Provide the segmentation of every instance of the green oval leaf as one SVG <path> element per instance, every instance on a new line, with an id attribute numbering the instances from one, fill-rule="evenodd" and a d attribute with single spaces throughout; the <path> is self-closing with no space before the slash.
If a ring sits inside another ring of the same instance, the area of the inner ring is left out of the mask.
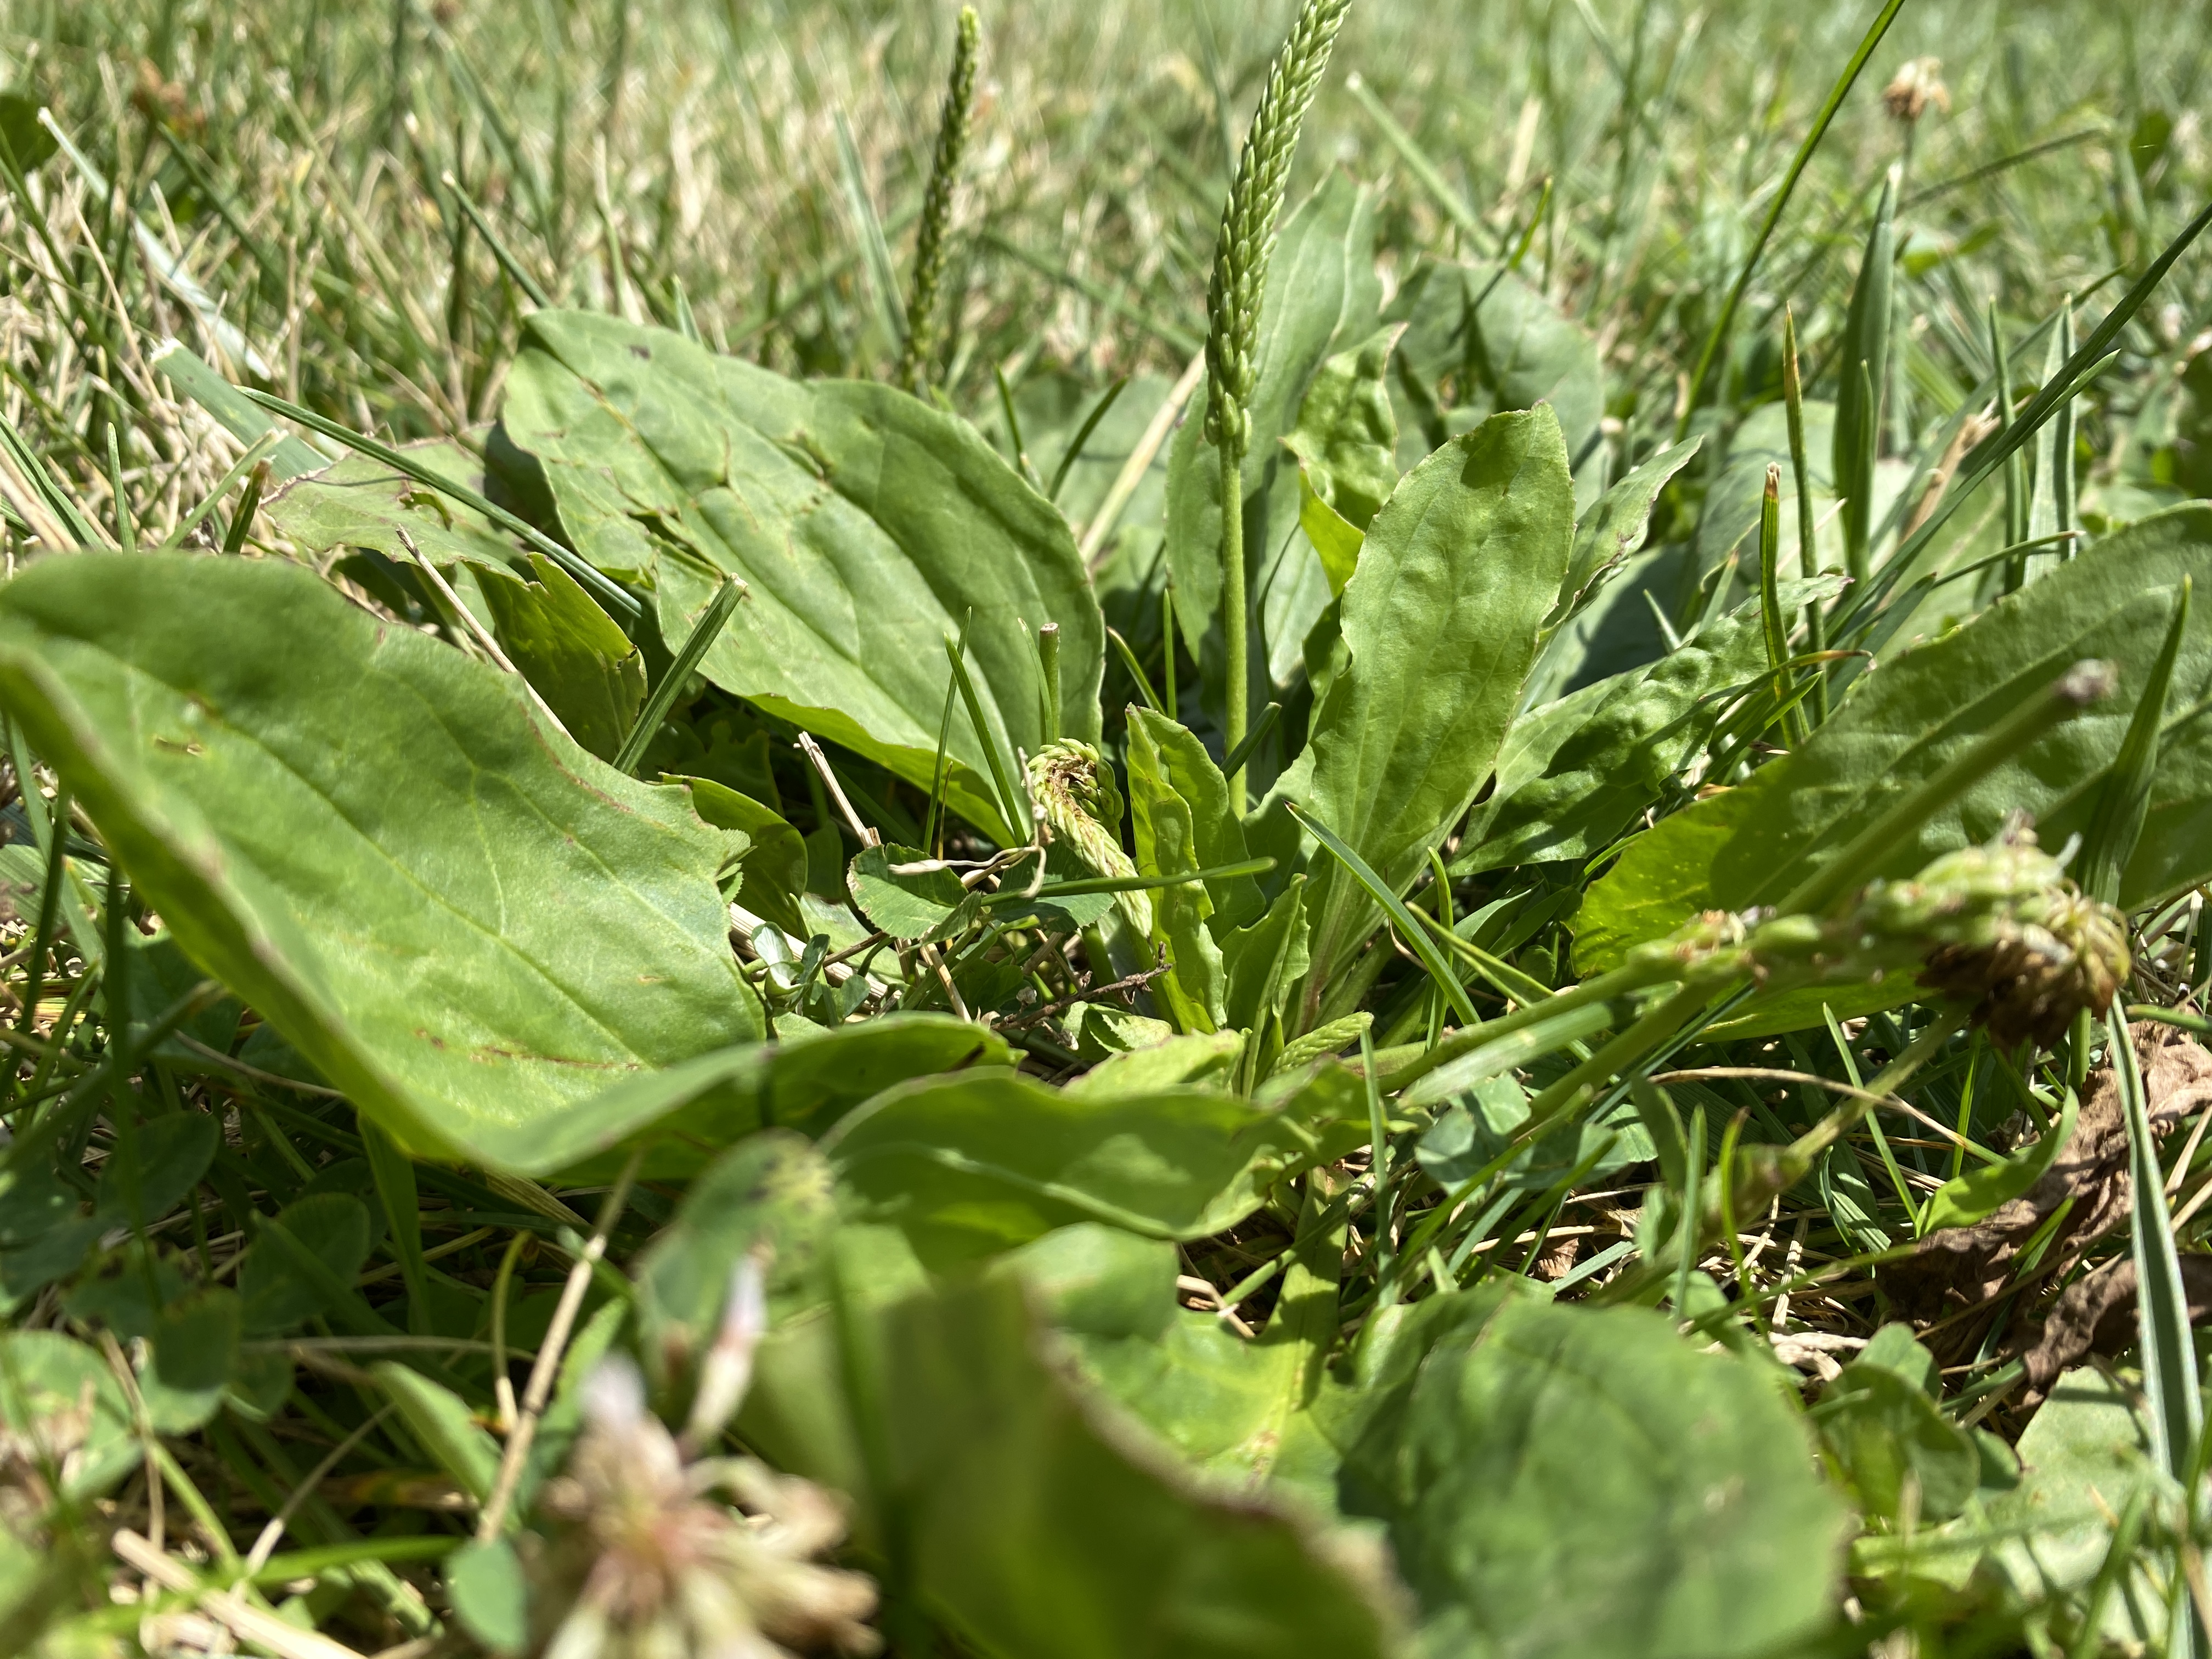
<path id="1" fill-rule="evenodd" d="M 2065 1094 L 2059 1121 L 2027 1147 L 2000 1163 L 1967 1172 L 1946 1182 L 1931 1197 L 1922 1231 L 1972 1225 L 2026 1192 L 2039 1180 L 2069 1140 L 2078 1116 L 2079 1100 L 2070 1088 Z"/>
<path id="2" fill-rule="evenodd" d="M 1335 1086 L 1350 1074 L 1339 1068 L 1276 1110 L 1198 1086 L 1123 1092 L 1057 1091 L 1007 1071 L 977 1071 L 891 1089 L 848 1117 L 822 1145 L 847 1188 L 907 1231 L 925 1260 L 950 1261 L 994 1254 L 1068 1224 L 1098 1220 L 1156 1238 L 1200 1238 L 1249 1216 L 1273 1182 L 1365 1137 L 1364 1091 Z M 1346 1132 L 1334 1137 L 1316 1133 L 1335 1122 Z"/>
<path id="3" fill-rule="evenodd" d="M 968 661 L 1002 766 L 1042 747 L 1042 681 L 1033 631 L 1046 622 L 1060 624 L 1063 734 L 1097 742 L 1104 626 L 1066 524 L 966 422 L 885 386 L 858 382 L 793 382 L 743 360 L 717 356 L 679 335 L 595 314 L 540 311 L 528 320 L 502 420 L 513 441 L 540 459 L 562 523 L 580 552 L 609 574 L 651 580 L 662 638 L 683 640 L 727 574 L 746 583 L 746 594 L 701 665 L 724 689 L 872 759 L 926 791 L 932 784 L 947 674 L 941 641 L 968 625 Z M 964 721 L 953 722 L 948 798 L 962 814 L 1001 841 L 1023 836 L 1003 823 L 984 750 Z"/>
<path id="4" fill-rule="evenodd" d="M 1972 1437 L 1945 1416 L 1919 1382 L 1889 1367 L 1861 1360 L 1850 1365 L 1830 1385 L 1815 1412 L 1828 1457 L 1863 1510 L 1894 1521 L 1904 1512 L 1909 1488 L 1916 1487 L 1919 1516 L 1936 1522 L 1958 1515 L 1980 1484 L 1981 1455 Z"/>
<path id="5" fill-rule="evenodd" d="M 1499 414 L 1437 451 L 1403 478 L 1370 524 L 1359 564 L 1343 597 L 1343 638 L 1352 657 L 1315 715 L 1312 744 L 1279 786 L 1355 850 L 1393 891 L 1402 892 L 1470 804 L 1491 772 L 1535 650 L 1538 629 L 1560 589 L 1573 530 L 1572 488 L 1559 422 L 1547 405 L 1529 412 Z M 1310 970 L 1296 1027 L 1311 1024 L 1328 984 L 1379 924 L 1382 912 L 1361 884 L 1331 863 L 1315 872 Z"/>
<path id="6" fill-rule="evenodd" d="M 1391 1592 L 1381 1562 L 1273 1495 L 1199 1480 L 1117 1427 L 1103 1426 L 1070 1376 L 1061 1351 L 1044 1346 L 1014 1277 L 995 1275 L 880 1306 L 849 1305 L 838 1318 L 793 1320 L 764 1341 L 739 1427 L 745 1439 L 782 1467 L 857 1495 L 856 1532 L 865 1542 L 895 1533 L 908 1542 L 910 1584 L 969 1650 L 1038 1659 L 1094 1659 L 1105 1655 L 1174 1655 L 1178 1659 L 1377 1659 L 1395 1651 Z"/>
<path id="7" fill-rule="evenodd" d="M 2212 507 L 2198 502 L 2162 512 L 2102 541 L 1949 634 L 1905 652 L 1860 682 L 1808 744 L 1736 787 L 1674 815 L 1638 840 L 1589 892 L 1577 919 L 1577 964 L 1586 975 L 1615 965 L 1633 945 L 1666 934 L 1700 910 L 1777 902 L 1883 811 L 2081 660 L 2094 657 L 2119 665 L 2118 691 L 2001 766 L 1896 848 L 1878 875 L 1909 876 L 1940 854 L 1990 838 L 2014 809 L 2027 811 L 2049 848 L 2088 826 L 2099 781 L 2112 762 L 2166 636 L 2180 578 L 2212 583 Z M 2212 878 L 2212 720 L 2197 719 L 2166 733 L 2143 826 L 2120 884 L 2122 907 L 2135 908 Z M 2171 678 L 2191 694 L 2212 680 L 2212 610 L 2192 610 Z"/>
<path id="8" fill-rule="evenodd" d="M 722 847 L 678 790 L 633 784 L 549 729 L 514 680 L 410 629 L 378 622 L 306 570 L 273 562 L 91 555 L 42 561 L 0 590 L 0 698 L 64 777 L 190 957 L 254 1006 L 289 1043 L 411 1151 L 544 1168 L 526 1129 L 635 1074 L 761 1035 L 763 1017 L 732 956 L 714 877 Z M 642 1127 L 649 1113 L 601 1128 Z"/>
<path id="9" fill-rule="evenodd" d="M 448 1558 L 444 1569 L 445 1583 L 453 1611 L 470 1633 L 498 1655 L 519 1653 L 527 1645 L 529 1635 L 528 1585 L 521 1564 L 511 1543 L 503 1538 L 486 1541 L 471 1540 Z"/>
<path id="10" fill-rule="evenodd" d="M 1510 1299 L 1474 1329 L 1449 1318 L 1456 1297 L 1415 1307 L 1413 1322 L 1447 1328 L 1362 1432 L 1351 1459 L 1366 1488 L 1362 1506 L 1388 1520 L 1399 1565 L 1423 1604 L 1426 1652 L 1553 1656 L 1698 1656 L 1708 1659 L 1791 1650 L 1827 1617 L 1840 1560 L 1842 1509 L 1813 1474 L 1807 1435 L 1768 1379 L 1736 1358 L 1694 1352 L 1659 1315 L 1639 1309 L 1592 1310 Z"/>
<path id="11" fill-rule="evenodd" d="M 330 1284 L 349 1285 L 368 1255 L 370 1224 L 367 1208 L 358 1199 L 343 1193 L 321 1193 L 289 1205 L 276 1219 L 289 1238 L 261 1237 L 250 1248 L 240 1273 L 240 1291 L 244 1299 L 243 1328 L 252 1334 L 284 1330 L 332 1306 Z M 310 1254 L 326 1273 L 310 1277 L 288 1243 Z"/>

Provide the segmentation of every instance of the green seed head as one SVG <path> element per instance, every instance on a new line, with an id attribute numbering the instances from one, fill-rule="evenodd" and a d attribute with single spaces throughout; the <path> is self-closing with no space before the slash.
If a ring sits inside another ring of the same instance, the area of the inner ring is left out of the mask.
<path id="1" fill-rule="evenodd" d="M 918 233 L 908 315 L 908 335 L 900 367 L 900 381 L 917 394 L 923 389 L 938 343 L 937 302 L 951 216 L 952 197 L 970 129 L 980 33 L 977 15 L 972 7 L 964 7 L 959 15 L 954 59 L 950 71 Z"/>
<path id="2" fill-rule="evenodd" d="M 1256 377 L 1255 353 L 1257 325 L 1268 264 L 1299 135 L 1351 0 L 1308 0 L 1279 55 L 1243 144 L 1234 183 L 1224 212 L 1207 295 L 1209 332 L 1206 349 L 1209 382 L 1206 434 L 1212 443 L 1241 459 L 1249 448 L 1249 405 Z"/>
<path id="3" fill-rule="evenodd" d="M 1972 1006 L 1972 1015 L 2001 1043 L 2012 1046 L 2027 1038 L 2048 1048 L 2071 1026 L 2082 1009 L 2100 1016 L 2109 1007 L 2130 971 L 2131 963 L 2124 921 L 2110 907 L 2068 885 L 2048 895 L 2039 915 L 2033 906 L 2000 919 L 1976 942 L 1939 945 L 1929 952 L 1918 982 L 1924 988 Z"/>
<path id="4" fill-rule="evenodd" d="M 1826 925 L 1810 956 L 1802 955 L 1802 925 L 1789 936 L 1797 962 L 1818 969 L 1821 979 L 1858 978 L 1918 965 L 1921 987 L 1970 1006 L 1972 1018 L 2008 1046 L 2030 1037 L 2046 1047 L 2065 1031 L 2081 1009 L 2103 1013 L 2130 969 L 2124 921 L 2108 907 L 2081 893 L 2056 860 L 2040 849 L 2031 830 L 2014 825 L 1990 842 L 1940 856 L 1910 881 L 1870 883 L 1848 914 Z M 1768 927 L 1753 936 L 1753 951 L 1764 952 Z"/>

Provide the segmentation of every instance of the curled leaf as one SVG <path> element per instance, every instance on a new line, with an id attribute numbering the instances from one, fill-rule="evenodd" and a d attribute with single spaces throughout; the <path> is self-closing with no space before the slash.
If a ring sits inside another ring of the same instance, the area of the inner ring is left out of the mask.
<path id="1" fill-rule="evenodd" d="M 2071 1138 L 2079 1114 L 2078 1097 L 2069 1091 L 2058 1121 L 2031 1146 L 1999 1164 L 1960 1175 L 1941 1187 L 1931 1200 L 1923 1225 L 1926 1231 L 1972 1225 L 2035 1185 Z"/>

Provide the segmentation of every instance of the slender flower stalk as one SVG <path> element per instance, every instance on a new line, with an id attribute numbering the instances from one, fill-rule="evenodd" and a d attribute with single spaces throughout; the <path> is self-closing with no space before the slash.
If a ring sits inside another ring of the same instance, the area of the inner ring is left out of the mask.
<path id="1" fill-rule="evenodd" d="M 971 125 L 980 25 L 973 7 L 963 7 L 959 15 L 956 44 L 918 232 L 905 345 L 899 370 L 899 381 L 918 395 L 926 389 L 938 341 L 937 301 L 951 213 L 952 196 Z"/>
<path id="2" fill-rule="evenodd" d="M 1801 574 L 1808 581 L 1818 576 L 1817 538 L 1804 428 L 1802 385 L 1793 311 L 1785 304 L 1783 376 L 1787 428 L 1796 499 Z M 1808 653 L 1817 654 L 1826 650 L 1826 612 L 1820 600 L 1809 599 L 1804 611 Z M 1814 683 L 1808 697 L 1810 728 L 1825 723 L 1828 712 L 1827 672 L 1824 663 L 1814 666 Z"/>
<path id="3" fill-rule="evenodd" d="M 1206 350 L 1209 380 L 1206 432 L 1220 458 L 1223 573 L 1222 615 L 1228 674 L 1224 735 L 1231 753 L 1241 744 L 1249 725 L 1249 612 L 1242 520 L 1242 465 L 1250 442 L 1249 405 L 1256 380 L 1257 329 L 1268 266 L 1299 135 L 1351 0 L 1308 0 L 1273 65 L 1246 138 L 1222 221 L 1207 295 L 1209 331 Z M 1240 809 L 1246 798 L 1243 766 L 1229 780 L 1231 799 Z"/>

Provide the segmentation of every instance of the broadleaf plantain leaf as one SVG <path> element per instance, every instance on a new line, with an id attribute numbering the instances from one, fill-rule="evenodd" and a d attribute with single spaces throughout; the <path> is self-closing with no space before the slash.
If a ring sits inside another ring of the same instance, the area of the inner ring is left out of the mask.
<path id="1" fill-rule="evenodd" d="M 780 1466 L 859 1496 L 854 1530 L 864 1541 L 899 1539 L 915 1589 L 972 1652 L 1059 1659 L 1152 1653 L 1190 1659 L 1378 1659 L 1395 1651 L 1392 1591 L 1382 1563 L 1321 1528 L 1306 1508 L 1200 1480 L 1105 1424 L 1029 1314 L 1023 1286 L 1010 1274 L 927 1291 L 889 1305 L 860 1305 L 867 1287 L 850 1266 L 851 1302 L 836 1314 L 788 1322 L 763 1342 L 738 1429 Z"/>
<path id="2" fill-rule="evenodd" d="M 1388 1521 L 1399 1566 L 1423 1605 L 1425 1652 L 1554 1656 L 1697 1656 L 1703 1659 L 1795 1650 L 1827 1617 L 1840 1562 L 1843 1507 L 1814 1478 L 1806 1432 L 1771 1383 L 1741 1359 L 1693 1352 L 1658 1314 L 1636 1308 L 1587 1309 L 1510 1297 L 1490 1313 L 1476 1291 L 1404 1309 L 1402 1339 L 1379 1350 L 1347 1462 L 1352 1506 Z"/>
<path id="3" fill-rule="evenodd" d="M 1439 450 L 1404 477 L 1375 519 L 1343 602 L 1343 634 L 1352 658 L 1316 714 L 1310 745 L 1279 787 L 1283 795 L 1303 802 L 1401 893 L 1470 805 L 1492 770 L 1534 656 L 1539 628 L 1560 590 L 1573 530 L 1572 488 L 1558 421 L 1547 406 L 1498 415 Z M 1310 972 L 1297 1005 L 1297 1031 L 1315 1024 L 1328 987 L 1378 925 L 1381 912 L 1359 883 L 1334 864 L 1314 872 Z"/>
<path id="4" fill-rule="evenodd" d="M 1759 769 L 1747 782 L 1675 814 L 1638 839 L 1589 892 L 1577 920 L 1577 963 L 1584 973 L 1603 970 L 1635 944 L 1665 934 L 1702 909 L 1740 909 L 1778 900 L 1887 807 L 2082 659 L 2108 659 L 2120 669 L 2118 692 L 2028 748 L 1905 839 L 1875 874 L 1908 876 L 1942 853 L 1990 838 L 2014 810 L 2026 811 L 2051 851 L 2087 824 L 2100 779 L 2112 761 L 2172 620 L 2173 591 L 2183 576 L 2212 581 L 2212 507 L 2195 503 L 2160 513 L 2110 537 L 1948 635 L 1905 651 L 1863 679 L 1803 750 Z M 2121 882 L 2121 904 L 2132 909 L 2212 878 L 2212 721 L 2195 718 L 2166 732 L 2144 826 Z M 2192 613 L 2173 668 L 2169 723 L 2212 685 L 2212 617 Z"/>
<path id="5" fill-rule="evenodd" d="M 1351 1123 L 1354 1101 L 1364 1114 L 1364 1094 L 1340 1086 L 1340 1066 L 1270 1109 L 1201 1086 L 1060 1091 L 1010 1072 L 979 1068 L 951 1077 L 927 1079 L 886 1091 L 845 1118 L 822 1144 L 846 1188 L 908 1232 L 925 1261 L 951 1261 L 996 1253 L 1076 1221 L 1101 1221 L 1157 1238 L 1198 1238 L 1249 1216 L 1274 1182 L 1356 1145 L 1365 1127 Z"/>
<path id="6" fill-rule="evenodd" d="M 941 641 L 968 625 L 967 663 L 1003 767 L 1042 746 L 1042 680 L 1033 630 L 1048 622 L 1060 624 L 1063 734 L 1096 742 L 1104 635 L 1097 604 L 1065 520 L 965 422 L 888 386 L 868 382 L 793 382 L 745 361 L 717 356 L 679 335 L 594 314 L 541 311 L 532 317 L 511 377 L 502 423 L 514 442 L 540 459 L 563 526 L 580 551 L 609 574 L 651 583 L 662 638 L 683 640 L 726 574 L 744 580 L 747 593 L 701 665 L 710 680 L 763 708 L 866 756 L 925 790 L 931 787 L 949 670 Z M 964 817 L 1001 842 L 1025 832 L 1003 822 L 986 754 L 968 720 L 955 720 L 950 735 L 948 799 Z"/>
<path id="7" fill-rule="evenodd" d="M 351 605 L 308 570 L 274 562 L 90 555 L 43 561 L 0 589 L 0 699 L 70 787 L 189 957 L 238 994 L 359 1107 L 414 1152 L 538 1169 L 536 1128 L 631 1075 L 761 1036 L 763 1018 L 726 945 L 727 917 L 712 884 L 721 844 L 678 790 L 631 782 L 549 728 L 512 678 Z"/>
<path id="8" fill-rule="evenodd" d="M 501 569 L 481 568 L 473 573 L 492 616 L 499 641 L 514 665 L 531 683 L 576 742 L 603 760 L 613 760 L 635 721 L 647 690 L 642 654 L 575 580 L 541 555 L 528 555 L 535 580 L 526 582 Z"/>
<path id="9" fill-rule="evenodd" d="M 1675 650 L 1654 662 L 1593 684 L 1516 717 L 1499 750 L 1494 788 L 1473 817 L 1452 868 L 1455 876 L 1525 863 L 1589 858 L 1629 830 L 1705 741 L 1729 701 L 1723 694 L 1759 679 L 1767 665 L 1759 603 L 1755 601 L 1711 621 Z M 1784 585 L 1785 604 L 1802 604 L 1807 591 L 1832 593 L 1839 583 Z"/>

